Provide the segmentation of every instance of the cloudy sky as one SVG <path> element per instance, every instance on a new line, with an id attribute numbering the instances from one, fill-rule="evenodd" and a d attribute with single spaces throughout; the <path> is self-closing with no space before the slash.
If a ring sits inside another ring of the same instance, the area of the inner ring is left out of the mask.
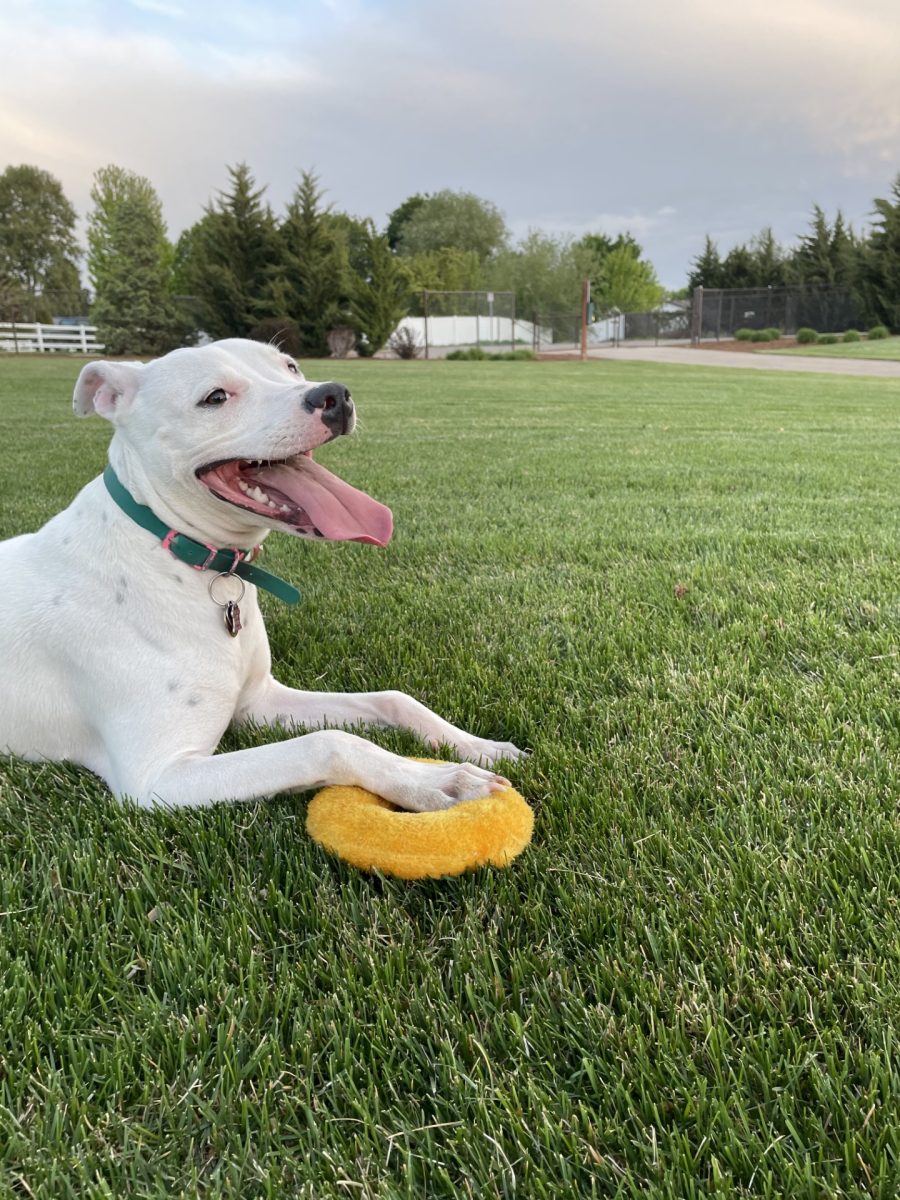
<path id="1" fill-rule="evenodd" d="M 726 249 L 769 223 L 785 242 L 804 231 L 813 202 L 865 225 L 873 196 L 886 195 L 900 168 L 900 3 L 896 0 L 486 0 L 255 0 L 4 0 L 0 14 L 0 166 L 29 161 L 55 173 L 80 212 L 87 212 L 92 172 L 113 161 L 149 177 L 161 196 L 172 237 L 194 221 L 226 181 L 225 164 L 247 161 L 276 209 L 283 207 L 303 168 L 315 168 L 335 207 L 381 222 L 410 193 L 448 188 L 471 190 L 499 205 L 515 235 L 535 226 L 558 233 L 631 230 L 642 241 L 666 286 L 680 287 L 707 231 Z"/>

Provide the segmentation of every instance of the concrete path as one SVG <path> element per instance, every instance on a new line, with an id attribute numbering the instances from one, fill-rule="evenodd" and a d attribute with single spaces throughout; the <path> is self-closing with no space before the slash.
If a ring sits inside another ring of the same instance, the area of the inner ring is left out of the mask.
<path id="1" fill-rule="evenodd" d="M 704 366 L 764 370 L 824 373 L 900 379 L 900 361 L 817 357 L 706 350 L 702 347 L 624 347 L 589 350 L 589 358 L 596 359 L 649 362 L 687 366 Z"/>

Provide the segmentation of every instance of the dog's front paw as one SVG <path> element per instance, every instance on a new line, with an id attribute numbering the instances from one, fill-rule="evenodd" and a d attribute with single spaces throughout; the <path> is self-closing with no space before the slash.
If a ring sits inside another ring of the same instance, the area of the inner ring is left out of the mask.
<path id="1" fill-rule="evenodd" d="M 508 779 L 469 763 L 408 763 L 396 772 L 386 785 L 381 787 L 380 794 L 400 807 L 413 812 L 441 811 L 463 801 L 485 797 L 504 790 L 512 785 Z"/>
<path id="2" fill-rule="evenodd" d="M 459 756 L 466 761 L 486 766 L 491 766 L 499 761 L 519 762 L 530 756 L 528 751 L 519 749 L 511 742 L 497 742 L 472 736 L 454 739 L 446 744 Z M 443 744 L 439 738 L 428 739 L 431 748 L 437 750 Z"/>

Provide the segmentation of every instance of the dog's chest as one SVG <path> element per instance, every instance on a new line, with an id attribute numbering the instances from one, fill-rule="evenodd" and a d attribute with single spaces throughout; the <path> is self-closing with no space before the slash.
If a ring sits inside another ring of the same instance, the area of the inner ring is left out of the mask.
<path id="1" fill-rule="evenodd" d="M 103 508 L 99 514 L 72 506 L 39 534 L 48 543 L 43 557 L 54 564 L 53 607 L 47 615 L 57 637 L 77 639 L 85 654 L 115 655 L 122 661 L 145 660 L 147 672 L 176 663 L 188 664 L 194 673 L 217 676 L 225 687 L 239 690 L 266 638 L 254 587 L 237 578 L 199 571 L 174 558 L 160 543 L 122 516 Z"/>

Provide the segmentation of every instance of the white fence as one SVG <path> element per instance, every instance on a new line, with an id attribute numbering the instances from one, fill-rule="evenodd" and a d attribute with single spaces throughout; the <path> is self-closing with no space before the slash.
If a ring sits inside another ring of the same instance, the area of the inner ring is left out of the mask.
<path id="1" fill-rule="evenodd" d="M 519 342 L 530 348 L 535 338 L 535 327 L 531 322 L 518 320 L 514 322 L 508 317 L 482 315 L 478 316 L 449 315 L 445 316 L 428 316 L 427 321 L 427 340 L 430 347 L 453 347 L 496 344 L 501 347 Z M 398 330 L 406 328 L 412 331 L 420 345 L 424 347 L 426 340 L 426 317 L 408 316 L 398 325 Z"/>
<path id="2" fill-rule="evenodd" d="M 85 325 L 25 324 L 0 322 L 0 351 L 20 353 L 67 352 L 87 354 L 104 351 L 104 344 L 97 342 L 95 326 Z"/>

